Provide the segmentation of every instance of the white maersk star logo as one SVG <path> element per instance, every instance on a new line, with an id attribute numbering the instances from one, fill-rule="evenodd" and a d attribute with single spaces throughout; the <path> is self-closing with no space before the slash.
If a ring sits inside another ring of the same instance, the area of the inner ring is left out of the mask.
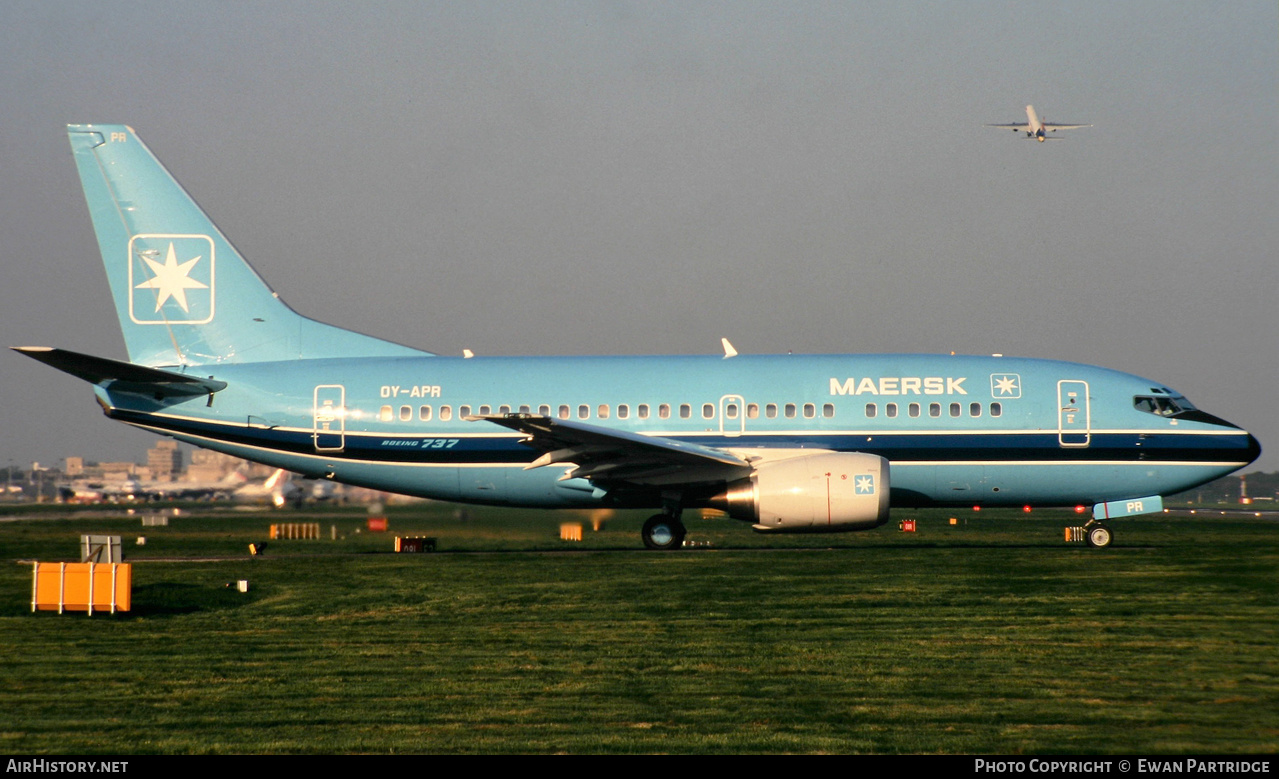
<path id="1" fill-rule="evenodd" d="M 1021 383 L 1019 374 L 991 374 L 991 387 L 992 397 L 996 399 L 1015 399 L 1021 397 Z"/>
<path id="2" fill-rule="evenodd" d="M 177 235 L 144 234 L 134 236 L 129 243 L 128 287 L 131 320 L 138 324 L 204 324 L 212 321 L 214 310 L 214 247 L 212 239 L 205 235 Z"/>
<path id="3" fill-rule="evenodd" d="M 875 487 L 873 475 L 860 475 L 855 478 L 855 494 L 862 495 L 871 495 L 875 494 Z"/>

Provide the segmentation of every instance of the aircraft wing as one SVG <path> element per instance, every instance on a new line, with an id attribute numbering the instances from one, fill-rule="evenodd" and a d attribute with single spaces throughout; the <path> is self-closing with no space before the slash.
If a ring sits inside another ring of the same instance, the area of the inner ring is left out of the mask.
<path id="1" fill-rule="evenodd" d="M 1020 131 L 1025 132 L 1030 130 L 1030 124 L 1024 122 L 1020 123 L 990 124 L 984 126 L 991 127 L 1009 129 L 1016 131 Z"/>
<path id="2" fill-rule="evenodd" d="M 1090 124 L 1069 124 L 1061 123 L 1045 122 L 1041 124 L 1046 130 L 1076 129 L 1094 126 Z"/>
<path id="3" fill-rule="evenodd" d="M 542 453 L 526 469 L 563 464 L 573 464 L 561 479 L 584 478 L 601 485 L 629 485 L 649 487 L 706 483 L 729 480 L 747 475 L 752 470 L 747 461 L 722 450 L 663 437 L 648 436 L 538 415 L 522 414 L 469 416 L 469 420 L 485 420 L 527 434 L 522 443 Z"/>

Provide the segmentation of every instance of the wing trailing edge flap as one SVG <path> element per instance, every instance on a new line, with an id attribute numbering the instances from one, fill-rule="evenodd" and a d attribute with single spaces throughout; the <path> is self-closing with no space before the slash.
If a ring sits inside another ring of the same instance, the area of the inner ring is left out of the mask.
<path id="1" fill-rule="evenodd" d="M 168 371 L 49 347 L 11 347 L 16 351 L 90 383 L 117 392 L 125 392 L 148 395 L 183 396 L 210 395 L 226 388 L 226 382 Z"/>
<path id="2" fill-rule="evenodd" d="M 648 436 L 537 415 L 519 414 L 469 416 L 469 420 L 484 420 L 526 434 L 523 443 L 542 453 L 525 468 L 530 469 L 560 464 L 573 464 L 561 479 L 585 478 L 600 483 L 620 483 L 649 486 L 703 483 L 738 478 L 750 472 L 751 466 L 746 460 L 721 450 L 662 437 Z"/>

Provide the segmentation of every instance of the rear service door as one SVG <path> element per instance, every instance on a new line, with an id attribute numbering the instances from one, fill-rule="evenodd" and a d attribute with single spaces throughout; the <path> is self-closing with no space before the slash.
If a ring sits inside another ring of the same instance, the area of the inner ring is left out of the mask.
<path id="1" fill-rule="evenodd" d="M 344 399 L 345 391 L 343 385 L 317 385 L 314 391 L 313 420 L 313 435 L 314 447 L 317 452 L 341 452 L 345 447 L 345 415 Z"/>

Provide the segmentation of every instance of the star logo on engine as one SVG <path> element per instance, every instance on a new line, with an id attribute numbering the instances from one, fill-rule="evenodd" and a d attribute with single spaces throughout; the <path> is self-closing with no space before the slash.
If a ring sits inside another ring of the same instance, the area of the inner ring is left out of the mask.
<path id="1" fill-rule="evenodd" d="M 875 494 L 874 476 L 870 475 L 862 475 L 855 478 L 855 493 L 861 495 L 871 495 Z"/>
<path id="2" fill-rule="evenodd" d="M 210 237 L 203 235 L 167 235 L 148 234 L 134 236 L 129 243 L 129 307 L 132 321 L 138 324 L 205 324 L 212 320 L 214 297 L 214 245 Z"/>

